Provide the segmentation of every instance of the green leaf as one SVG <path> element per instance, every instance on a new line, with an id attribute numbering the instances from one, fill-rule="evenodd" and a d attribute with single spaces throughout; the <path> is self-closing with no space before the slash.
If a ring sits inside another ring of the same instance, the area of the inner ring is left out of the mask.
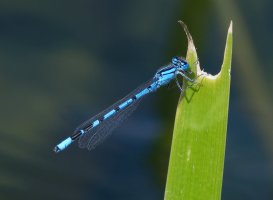
<path id="1" fill-rule="evenodd" d="M 174 129 L 168 173 L 167 182 L 165 192 L 165 200 L 179 200 L 183 199 L 188 200 L 206 199 L 213 200 L 221 198 L 222 179 L 223 175 L 226 137 L 228 115 L 228 111 L 230 84 L 230 76 L 232 53 L 232 21 L 228 31 L 223 63 L 220 73 L 214 76 L 205 73 L 200 70 L 199 64 L 195 64 L 198 58 L 191 36 L 188 31 L 186 26 L 181 21 L 188 38 L 187 61 L 191 64 L 191 69 L 198 77 L 196 82 L 200 83 L 190 87 L 190 83 L 184 83 L 185 92 L 181 95 L 177 110 Z"/>

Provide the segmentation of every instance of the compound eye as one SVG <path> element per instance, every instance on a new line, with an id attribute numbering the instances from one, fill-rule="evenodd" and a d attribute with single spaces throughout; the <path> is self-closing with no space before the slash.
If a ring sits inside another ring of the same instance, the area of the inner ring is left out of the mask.
<path id="1" fill-rule="evenodd" d="M 181 60 L 181 65 L 184 66 L 182 65 L 187 65 L 189 63 L 185 62 L 187 61 Z"/>
<path id="2" fill-rule="evenodd" d="M 179 63 L 180 59 L 177 57 L 173 57 L 172 59 L 172 63 L 175 65 L 177 65 Z"/>
<path id="3" fill-rule="evenodd" d="M 182 61 L 181 68 L 182 66 L 182 70 L 188 70 L 189 69 L 189 65 L 186 61 Z"/>

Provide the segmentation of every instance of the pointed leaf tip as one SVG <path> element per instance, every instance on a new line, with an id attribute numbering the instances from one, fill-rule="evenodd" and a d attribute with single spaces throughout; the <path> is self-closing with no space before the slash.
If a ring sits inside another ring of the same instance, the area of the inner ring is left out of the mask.
<path id="1" fill-rule="evenodd" d="M 231 19 L 230 25 L 228 31 L 228 33 L 232 33 L 233 31 L 233 23 Z"/>

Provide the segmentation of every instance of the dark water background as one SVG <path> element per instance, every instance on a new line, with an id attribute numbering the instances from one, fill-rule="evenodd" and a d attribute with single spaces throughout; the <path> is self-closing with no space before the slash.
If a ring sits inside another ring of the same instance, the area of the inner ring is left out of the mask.
<path id="1" fill-rule="evenodd" d="M 273 144 L 272 63 L 273 38 L 272 13 L 273 2 L 266 0 L 251 2 L 245 0 L 237 1 L 193 1 L 163 0 L 113 1 L 109 0 L 23 1 L 0 1 L 0 164 L 0 199 L 100 199 L 163 199 L 173 123 L 179 93 L 177 89 L 162 89 L 144 100 L 135 114 L 102 145 L 92 152 L 80 149 L 75 145 L 59 155 L 55 155 L 52 151 L 53 146 L 72 132 L 79 123 L 107 107 L 145 81 L 152 77 L 157 68 L 169 62 L 173 55 L 186 55 L 186 38 L 180 26 L 176 23 L 178 19 L 182 19 L 187 23 L 195 42 L 202 67 L 211 74 L 215 74 L 219 71 L 222 60 L 227 29 L 232 18 L 234 25 L 234 51 L 228 132 L 222 199 L 273 199 L 273 193 Z"/>

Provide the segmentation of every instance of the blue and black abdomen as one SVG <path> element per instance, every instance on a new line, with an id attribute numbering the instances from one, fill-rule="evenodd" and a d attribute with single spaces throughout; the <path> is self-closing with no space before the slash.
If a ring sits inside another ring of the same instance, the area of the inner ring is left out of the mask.
<path id="1" fill-rule="evenodd" d="M 76 128 L 73 135 L 79 137 L 79 146 L 82 148 L 87 148 L 90 150 L 95 148 L 99 144 L 104 141 L 105 138 L 119 125 L 127 118 L 131 115 L 136 108 L 140 100 L 146 95 L 155 90 L 156 85 L 153 81 L 149 81 L 138 88 L 116 103 L 95 116 L 86 121 Z"/>

